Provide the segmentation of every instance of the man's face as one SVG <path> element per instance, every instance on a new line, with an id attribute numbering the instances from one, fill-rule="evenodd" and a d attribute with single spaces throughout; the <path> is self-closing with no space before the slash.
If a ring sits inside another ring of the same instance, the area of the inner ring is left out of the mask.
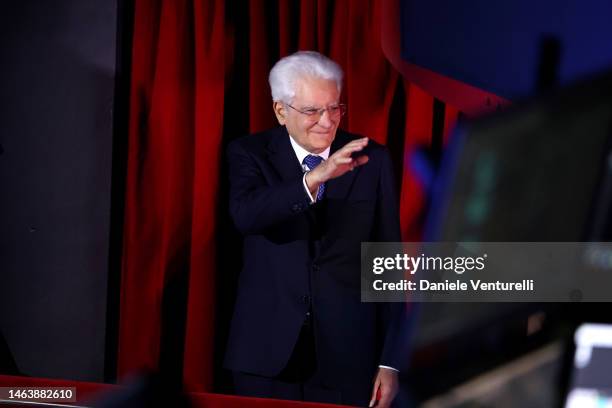
<path id="1" fill-rule="evenodd" d="M 339 104 L 340 93 L 335 81 L 309 77 L 305 77 L 297 81 L 294 100 L 290 104 L 294 109 L 280 102 L 274 102 L 274 110 L 280 124 L 285 125 L 289 134 L 294 138 L 297 143 L 310 152 L 315 153 L 320 153 L 330 146 L 334 139 L 341 118 L 340 115 L 330 115 L 329 111 L 325 111 L 322 115 L 318 114 L 311 116 L 298 112 L 324 108 Z"/>

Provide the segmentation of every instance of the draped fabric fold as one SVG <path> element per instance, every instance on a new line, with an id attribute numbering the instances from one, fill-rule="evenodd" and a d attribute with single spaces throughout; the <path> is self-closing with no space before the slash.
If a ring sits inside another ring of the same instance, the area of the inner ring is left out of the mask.
<path id="1" fill-rule="evenodd" d="M 281 57 L 301 49 L 316 49 L 337 61 L 346 72 L 343 100 L 348 103 L 348 114 L 341 126 L 350 131 L 366 135 L 381 143 L 403 146 L 404 154 L 395 155 L 401 159 L 414 147 L 431 142 L 433 98 L 405 82 L 385 57 L 381 45 L 381 1 L 321 0 L 283 1 L 251 0 L 241 8 L 221 0 L 135 0 L 127 177 L 120 311 L 118 373 L 120 377 L 138 370 L 159 368 L 163 356 L 179 360 L 185 386 L 192 391 L 212 391 L 215 366 L 216 306 L 220 296 L 216 283 L 220 275 L 226 273 L 223 261 L 216 259 L 219 206 L 224 206 L 222 168 L 223 146 L 230 138 L 275 126 L 267 75 L 273 63 Z M 418 238 L 419 228 L 416 219 L 421 213 L 423 194 L 407 170 L 400 173 L 403 237 Z M 456 118 L 456 110 L 447 109 L 446 126 Z M 395 96 L 399 89 L 405 96 L 404 100 Z M 248 112 L 238 112 L 246 105 Z"/>
<path id="2" fill-rule="evenodd" d="M 211 389 L 213 371 L 201 368 L 212 365 L 212 342 L 210 330 L 213 321 L 215 262 L 214 235 L 216 202 L 223 120 L 225 32 L 223 1 L 211 2 L 139 0 L 135 4 L 126 203 L 121 294 L 118 369 L 120 376 L 138 370 L 159 368 L 163 326 L 174 327 L 169 320 L 175 319 L 184 320 L 184 333 L 173 333 L 184 341 L 184 356 L 190 356 L 183 365 L 185 382 L 195 389 Z M 163 307 L 183 300 L 182 307 L 169 309 L 185 311 L 186 316 L 164 315 Z M 167 288 L 180 281 L 188 282 L 187 296 L 169 292 Z"/>

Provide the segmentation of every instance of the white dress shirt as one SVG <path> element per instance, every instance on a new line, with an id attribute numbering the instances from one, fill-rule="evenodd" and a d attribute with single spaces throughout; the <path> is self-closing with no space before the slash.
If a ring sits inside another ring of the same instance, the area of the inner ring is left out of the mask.
<path id="1" fill-rule="evenodd" d="M 310 200 L 311 204 L 315 202 L 317 194 L 313 197 L 309 190 L 308 186 L 305 179 L 307 172 L 313 170 L 307 167 L 303 162 L 304 158 L 309 155 L 319 156 L 324 160 L 328 159 L 330 152 L 330 145 L 322 152 L 318 154 L 311 153 L 305 149 L 296 142 L 292 136 L 289 136 L 291 144 L 298 160 L 301 165 L 304 172 L 303 181 L 304 188 Z M 318 188 L 317 191 L 318 194 Z"/>

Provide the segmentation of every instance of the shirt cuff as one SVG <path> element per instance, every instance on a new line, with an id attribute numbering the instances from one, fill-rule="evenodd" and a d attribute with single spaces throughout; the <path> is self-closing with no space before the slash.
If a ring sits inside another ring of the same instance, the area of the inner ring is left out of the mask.
<path id="1" fill-rule="evenodd" d="M 379 365 L 379 368 L 383 368 L 392 370 L 396 372 L 399 372 L 399 370 L 395 369 L 395 368 L 383 365 Z"/>
<path id="2" fill-rule="evenodd" d="M 306 174 L 309 172 L 305 172 L 303 176 L 303 183 L 304 189 L 307 195 L 310 200 L 310 204 L 311 204 L 315 203 L 315 200 L 310 192 L 306 182 Z"/>

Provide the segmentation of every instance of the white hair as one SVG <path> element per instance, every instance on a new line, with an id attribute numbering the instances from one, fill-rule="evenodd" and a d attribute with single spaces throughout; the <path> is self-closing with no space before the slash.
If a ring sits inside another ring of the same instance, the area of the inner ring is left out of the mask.
<path id="1" fill-rule="evenodd" d="M 301 78 L 308 77 L 335 81 L 339 92 L 342 90 L 343 71 L 338 64 L 320 53 L 313 51 L 300 51 L 281 59 L 274 65 L 269 74 L 269 80 L 273 101 L 280 102 L 291 103 L 295 95 L 296 82 Z"/>

